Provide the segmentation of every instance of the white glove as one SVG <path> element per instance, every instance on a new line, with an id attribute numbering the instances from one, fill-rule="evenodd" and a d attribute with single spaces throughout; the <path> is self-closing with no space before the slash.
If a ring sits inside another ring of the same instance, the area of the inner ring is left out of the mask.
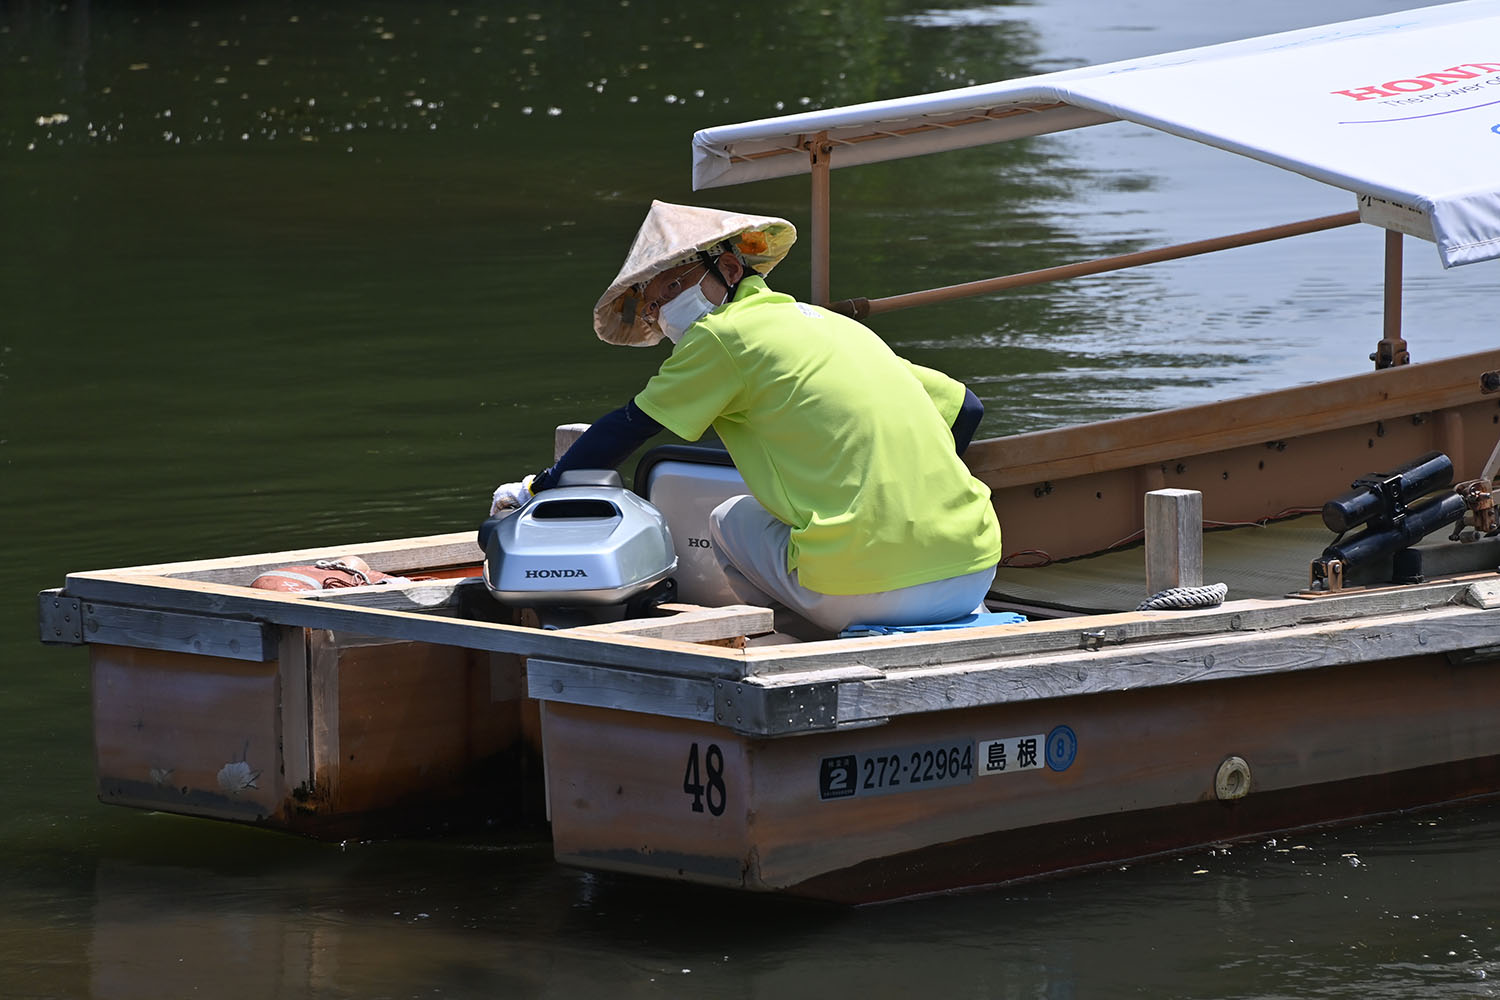
<path id="1" fill-rule="evenodd" d="M 507 483 L 497 488 L 493 493 L 490 513 L 491 517 L 497 516 L 501 511 L 519 507 L 532 498 L 533 494 L 531 487 L 534 480 L 534 475 L 527 475 L 522 481 Z"/>

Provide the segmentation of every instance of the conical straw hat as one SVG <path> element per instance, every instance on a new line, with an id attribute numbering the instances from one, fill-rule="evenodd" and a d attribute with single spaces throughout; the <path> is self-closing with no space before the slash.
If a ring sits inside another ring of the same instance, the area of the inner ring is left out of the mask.
<path id="1" fill-rule="evenodd" d="M 607 343 L 630 346 L 649 346 L 660 342 L 661 333 L 635 313 L 632 291 L 665 270 L 694 258 L 700 252 L 732 238 L 747 266 L 764 276 L 785 257 L 797 237 L 794 225 L 783 219 L 654 201 L 635 238 L 621 270 L 594 307 L 594 327 L 599 338 Z"/>

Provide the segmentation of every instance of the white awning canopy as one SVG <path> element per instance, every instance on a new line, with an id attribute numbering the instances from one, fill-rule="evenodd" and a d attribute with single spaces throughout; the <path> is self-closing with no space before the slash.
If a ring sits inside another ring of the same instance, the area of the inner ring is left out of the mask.
<path id="1" fill-rule="evenodd" d="M 1357 194 L 1365 221 L 1435 241 L 1444 267 L 1500 257 L 1500 0 L 1467 1 L 1150 57 L 931 94 L 704 129 L 693 139 L 693 185 L 698 190 L 809 171 L 808 142 L 825 132 L 835 168 L 1000 142 L 1118 120 L 1130 121 L 1270 163 Z"/>

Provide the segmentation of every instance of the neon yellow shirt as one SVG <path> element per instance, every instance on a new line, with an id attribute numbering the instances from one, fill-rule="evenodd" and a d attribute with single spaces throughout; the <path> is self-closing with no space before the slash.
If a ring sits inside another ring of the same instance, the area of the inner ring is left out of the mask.
<path id="1" fill-rule="evenodd" d="M 950 426 L 962 403 L 964 386 L 940 373 L 908 363 L 860 323 L 768 289 L 761 277 L 743 279 L 732 302 L 716 309 L 686 331 L 668 359 L 635 400 L 640 409 L 685 440 L 696 441 L 711 425 L 727 448 L 751 493 L 771 514 L 791 527 L 788 563 L 803 586 L 820 593 L 840 595 L 871 593 L 950 578 L 995 566 L 1001 554 L 1001 532 L 986 488 L 956 456 Z"/>

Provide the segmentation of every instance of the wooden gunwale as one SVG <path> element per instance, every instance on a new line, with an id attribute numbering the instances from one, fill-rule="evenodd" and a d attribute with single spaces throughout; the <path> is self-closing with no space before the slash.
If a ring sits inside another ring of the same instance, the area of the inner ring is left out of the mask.
<path id="1" fill-rule="evenodd" d="M 1478 376 L 1500 366 L 1500 348 L 1451 358 L 1397 367 L 1225 401 L 1052 430 L 1026 433 L 973 443 L 964 458 L 979 478 L 994 489 L 1180 459 L 1203 453 L 1270 442 L 1417 413 L 1435 411 L 1484 399 Z"/>
<path id="2" fill-rule="evenodd" d="M 1493 575 L 1338 596 L 1314 602 L 1296 600 L 1232 602 L 1218 609 L 1170 613 L 1135 612 L 966 630 L 960 634 L 922 633 L 741 650 L 591 629 L 551 631 L 387 609 L 346 606 L 220 584 L 117 573 L 80 573 L 68 577 L 68 593 L 85 603 L 98 602 L 255 619 L 278 625 L 332 630 L 532 657 L 528 680 L 533 697 L 622 707 L 620 690 L 635 687 L 631 709 L 703 719 L 710 692 L 719 703 L 727 681 L 758 702 L 738 723 L 758 732 L 786 733 L 881 721 L 893 715 L 1089 692 L 1169 685 L 1233 676 L 1290 671 L 1419 653 L 1455 652 L 1493 646 L 1500 635 L 1500 583 Z M 826 698 L 836 689 L 836 708 L 800 720 L 780 720 L 780 706 L 810 692 Z"/>
<path id="3" fill-rule="evenodd" d="M 1224 631 L 1272 629 L 1360 616 L 1430 609 L 1464 599 L 1473 581 L 1447 581 L 1329 597 L 1316 602 L 1297 600 L 1231 602 L 1217 609 L 1173 612 L 1130 612 L 968 629 L 958 633 L 919 633 L 732 650 L 654 636 L 633 635 L 594 628 L 548 631 L 487 621 L 462 620 L 411 611 L 307 601 L 298 595 L 118 571 L 69 574 L 65 592 L 86 602 L 267 621 L 271 624 L 353 631 L 373 636 L 421 641 L 530 656 L 545 656 L 691 676 L 730 677 L 831 666 L 860 665 L 881 668 L 961 661 L 987 655 L 1015 655 L 1080 648 L 1086 633 L 1102 633 L 1105 645 L 1210 635 Z"/>
<path id="4" fill-rule="evenodd" d="M 372 636 L 466 647 L 478 650 L 532 655 L 579 656 L 604 665 L 633 666 L 655 661 L 665 668 L 711 676 L 739 676 L 735 664 L 743 659 L 741 651 L 657 638 L 640 638 L 628 635 L 574 635 L 494 622 L 463 620 L 405 611 L 306 601 L 294 594 L 252 590 L 247 587 L 132 574 L 99 572 L 69 574 L 64 592 L 80 600 L 259 619 L 281 625 L 349 631 Z"/>
<path id="5" fill-rule="evenodd" d="M 757 674 L 740 680 L 679 678 L 672 684 L 660 673 L 623 672 L 582 663 L 532 659 L 528 668 L 529 695 L 533 698 L 715 722 L 734 731 L 759 736 L 780 736 L 881 723 L 898 716 L 1287 673 L 1440 653 L 1456 654 L 1488 647 L 1500 659 L 1500 607 L 1453 606 L 1289 625 L 1258 631 L 1218 631 L 1198 636 L 1161 638 L 1097 650 L 1064 649 L 1029 652 L 994 649 L 968 660 L 933 663 L 910 656 L 905 664 L 878 669 L 866 663 L 844 661 L 796 671 Z"/>
<path id="6" fill-rule="evenodd" d="M 1500 611 L 1456 607 L 1247 633 L 1226 633 L 1088 653 L 1076 651 L 943 665 L 915 670 L 891 670 L 882 678 L 846 680 L 839 684 L 839 722 L 844 724 L 905 714 L 1097 693 L 1122 691 L 1314 669 L 1425 654 L 1465 650 L 1500 640 Z M 758 677 L 746 682 L 768 687 L 795 681 L 795 677 Z"/>
<path id="7" fill-rule="evenodd" d="M 348 554 L 358 554 L 376 571 L 396 575 L 436 570 L 445 567 L 475 565 L 484 558 L 473 530 L 428 536 L 342 545 L 329 545 L 234 557 L 202 559 L 126 567 L 107 571 L 112 574 L 151 577 L 164 577 L 209 583 L 245 583 L 267 570 Z"/>

